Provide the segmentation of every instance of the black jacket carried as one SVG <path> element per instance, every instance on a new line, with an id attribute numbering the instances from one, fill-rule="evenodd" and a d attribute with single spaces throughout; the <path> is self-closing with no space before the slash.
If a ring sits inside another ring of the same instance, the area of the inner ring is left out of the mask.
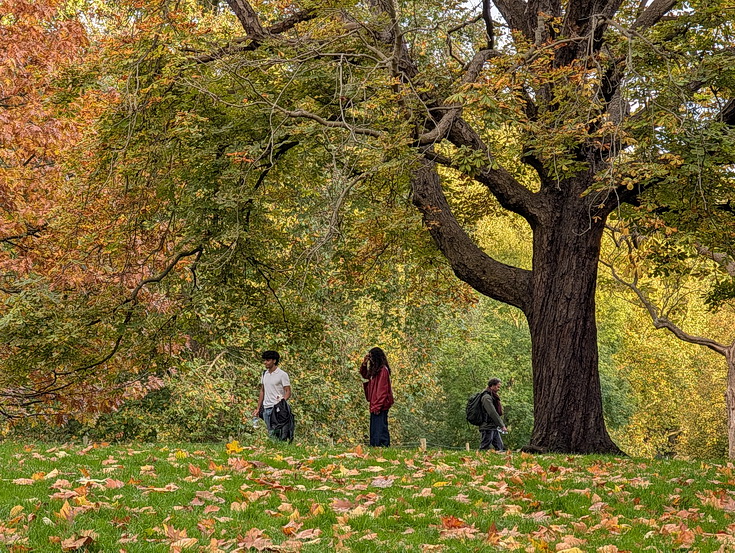
<path id="1" fill-rule="evenodd" d="M 273 407 L 270 417 L 271 434 L 276 438 L 285 441 L 293 442 L 295 426 L 295 418 L 291 409 L 286 400 L 283 399 Z"/>

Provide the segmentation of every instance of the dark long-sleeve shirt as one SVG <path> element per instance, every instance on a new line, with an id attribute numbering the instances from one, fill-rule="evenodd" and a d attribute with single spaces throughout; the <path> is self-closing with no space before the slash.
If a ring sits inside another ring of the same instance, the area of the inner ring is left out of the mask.
<path id="1" fill-rule="evenodd" d="M 485 411 L 488 415 L 488 420 L 479 427 L 480 430 L 488 430 L 496 428 L 503 428 L 505 425 L 502 418 L 498 413 L 493 403 L 493 399 L 491 393 L 487 393 L 483 395 L 481 403 Z"/>

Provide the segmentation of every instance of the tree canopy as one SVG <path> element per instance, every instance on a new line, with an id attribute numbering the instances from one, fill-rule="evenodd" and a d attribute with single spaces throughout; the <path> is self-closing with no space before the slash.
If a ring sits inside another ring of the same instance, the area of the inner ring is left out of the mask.
<path id="1" fill-rule="evenodd" d="M 124 348 L 135 359 L 155 356 L 246 324 L 257 330 L 271 320 L 305 336 L 323 324 L 317 318 L 294 317 L 299 298 L 347 295 L 348 290 L 375 287 L 403 256 L 420 260 L 421 269 L 408 269 L 411 281 L 459 298 L 464 292 L 445 279 L 444 264 L 478 292 L 522 310 L 530 327 L 533 371 L 534 427 L 530 441 L 536 449 L 572 452 L 618 452 L 604 425 L 598 363 L 595 293 L 601 242 L 605 225 L 625 221 L 641 233 L 693 233 L 709 249 L 729 253 L 732 224 L 733 92 L 732 10 L 723 2 L 630 1 L 614 0 L 439 2 L 368 1 L 362 2 L 137 1 L 68 3 L 70 21 L 84 22 L 91 38 L 85 63 L 65 70 L 54 106 L 88 129 L 62 164 L 69 179 L 56 187 L 68 196 L 56 220 L 62 229 L 85 229 L 85 239 L 55 263 L 68 278 L 85 314 L 75 336 L 89 329 L 110 356 L 87 359 L 75 351 L 64 373 L 87 374 Z M 532 265 L 512 266 L 480 241 L 479 220 L 507 212 L 522 218 L 531 230 Z M 31 341 L 18 332 L 18 341 L 5 352 L 25 366 L 48 363 L 53 354 L 28 357 Z M 25 275 L 17 271 L 18 248 L 5 240 L 15 283 Z M 407 201 L 411 200 L 444 261 L 438 260 Z M 297 281 L 300 293 L 278 302 L 279 291 Z M 322 270 L 326 259 L 338 261 L 334 275 Z M 5 19 L 2 29 L 17 32 L 18 22 Z M 54 295 L 65 287 L 50 281 Z"/>

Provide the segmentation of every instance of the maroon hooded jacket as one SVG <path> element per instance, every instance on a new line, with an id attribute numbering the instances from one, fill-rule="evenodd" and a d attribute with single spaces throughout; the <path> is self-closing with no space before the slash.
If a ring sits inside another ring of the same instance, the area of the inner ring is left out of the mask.
<path id="1" fill-rule="evenodd" d="M 369 403 L 369 409 L 371 413 L 376 414 L 387 410 L 393 405 L 394 401 L 391 385 L 389 369 L 385 366 L 379 369 L 378 373 L 363 384 L 366 399 Z M 360 373 L 363 378 L 368 378 L 366 366 L 360 366 Z"/>

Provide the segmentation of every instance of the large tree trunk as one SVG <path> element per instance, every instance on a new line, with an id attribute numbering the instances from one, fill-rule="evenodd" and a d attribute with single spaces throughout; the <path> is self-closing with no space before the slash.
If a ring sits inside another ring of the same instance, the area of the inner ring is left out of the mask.
<path id="1" fill-rule="evenodd" d="M 534 426 L 530 445 L 550 451 L 586 453 L 621 453 L 607 433 L 603 417 L 601 391 L 598 369 L 598 355 L 595 310 L 595 294 L 603 221 L 580 220 L 581 202 L 571 202 L 567 200 L 552 210 L 553 216 L 534 229 L 532 298 L 526 311 L 531 335 L 534 394 Z"/>
<path id="2" fill-rule="evenodd" d="M 622 453 L 607 434 L 602 412 L 601 386 L 599 382 L 595 309 L 595 293 L 600 246 L 606 213 L 595 213 L 588 200 L 576 193 L 571 195 L 551 186 L 537 196 L 529 212 L 534 238 L 534 259 L 532 272 L 508 266 L 491 258 L 474 243 L 453 217 L 434 165 L 426 162 L 414 175 L 413 184 L 414 203 L 422 212 L 428 229 L 438 246 L 449 261 L 457 276 L 483 294 L 520 308 L 528 318 L 532 341 L 532 357 L 534 393 L 534 427 L 530 445 L 537 450 L 573 453 Z M 589 184 L 580 180 L 576 186 L 584 191 Z"/>

